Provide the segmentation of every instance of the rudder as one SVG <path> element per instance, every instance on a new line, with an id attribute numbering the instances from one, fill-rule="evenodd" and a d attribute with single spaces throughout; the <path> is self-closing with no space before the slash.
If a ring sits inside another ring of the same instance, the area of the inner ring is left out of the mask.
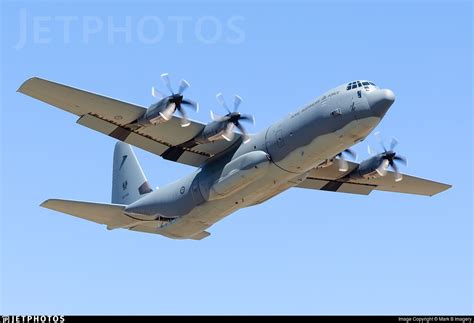
<path id="1" fill-rule="evenodd" d="M 128 205 L 134 202 L 152 191 L 150 186 L 131 147 L 131 146 L 122 142 L 117 142 L 114 149 L 113 168 L 112 191 L 112 203 Z"/>

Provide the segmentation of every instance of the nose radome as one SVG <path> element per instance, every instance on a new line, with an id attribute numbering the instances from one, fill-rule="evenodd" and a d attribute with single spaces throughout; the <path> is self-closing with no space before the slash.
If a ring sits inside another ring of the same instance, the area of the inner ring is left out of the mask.
<path id="1" fill-rule="evenodd" d="M 393 92 L 389 89 L 379 89 L 368 93 L 367 97 L 370 108 L 373 112 L 375 116 L 382 118 L 388 110 L 395 100 L 395 96 Z"/>

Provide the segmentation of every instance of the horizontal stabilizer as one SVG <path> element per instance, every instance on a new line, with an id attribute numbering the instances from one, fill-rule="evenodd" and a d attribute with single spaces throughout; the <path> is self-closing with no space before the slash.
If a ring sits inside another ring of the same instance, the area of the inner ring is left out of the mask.
<path id="1" fill-rule="evenodd" d="M 114 229 L 121 228 L 141 232 L 156 234 L 163 234 L 158 228 L 166 222 L 164 222 L 157 220 L 139 220 L 125 215 L 123 211 L 126 206 L 118 204 L 107 204 L 92 202 L 87 202 L 70 200 L 54 199 L 50 199 L 43 202 L 41 206 L 52 210 L 64 213 L 93 222 L 106 225 L 108 229 Z M 210 235 L 210 233 L 204 231 L 190 238 L 194 240 L 200 240 Z"/>
<path id="2" fill-rule="evenodd" d="M 126 205 L 110 204 L 106 204 L 91 202 L 55 199 L 50 199 L 43 202 L 41 206 L 46 208 L 78 217 L 83 219 L 113 227 L 121 227 L 128 226 L 133 223 L 137 221 L 123 214 L 123 211 Z"/>
<path id="3" fill-rule="evenodd" d="M 210 233 L 206 231 L 203 231 L 191 237 L 190 239 L 195 240 L 201 240 L 211 235 L 210 234 Z"/>

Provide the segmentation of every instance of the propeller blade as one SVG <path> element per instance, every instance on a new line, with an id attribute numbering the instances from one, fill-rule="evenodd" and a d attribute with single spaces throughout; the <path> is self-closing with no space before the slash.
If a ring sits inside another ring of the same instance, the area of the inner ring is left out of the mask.
<path id="1" fill-rule="evenodd" d="M 187 117 L 187 112 L 186 114 L 185 110 L 178 106 L 177 109 L 178 114 L 182 115 L 181 116 L 181 127 L 186 127 L 190 125 L 191 124 Z"/>
<path id="2" fill-rule="evenodd" d="M 187 127 L 192 123 L 186 118 L 182 118 L 181 123 L 181 127 Z"/>
<path id="3" fill-rule="evenodd" d="M 348 164 L 344 157 L 340 153 L 338 160 L 338 168 L 340 172 L 344 172 L 348 171 Z"/>
<path id="4" fill-rule="evenodd" d="M 199 104 L 196 102 L 192 100 L 186 99 L 184 101 L 183 99 L 181 103 L 187 105 L 191 107 L 197 112 L 199 111 Z"/>
<path id="5" fill-rule="evenodd" d="M 218 93 L 216 96 L 216 98 L 219 104 L 223 107 L 229 112 L 227 113 L 231 113 L 231 112 L 226 103 L 222 94 L 223 93 Z"/>
<path id="6" fill-rule="evenodd" d="M 368 145 L 367 147 L 368 153 L 370 156 L 373 156 L 377 154 L 377 152 L 371 149 L 372 148 Z"/>
<path id="7" fill-rule="evenodd" d="M 253 124 L 255 124 L 255 119 L 252 115 L 248 114 L 243 114 L 245 115 L 240 115 L 239 120 L 240 121 L 248 121 L 252 123 Z"/>
<path id="8" fill-rule="evenodd" d="M 159 91 L 160 90 L 154 89 L 156 88 L 152 86 L 151 92 L 152 96 L 156 98 L 161 99 L 165 97 L 165 95 Z"/>
<path id="9" fill-rule="evenodd" d="M 380 132 L 377 131 L 374 135 L 376 138 L 378 142 L 381 146 L 383 148 L 384 152 L 388 152 L 387 151 L 386 147 L 385 147 L 382 139 L 381 136 Z"/>
<path id="10" fill-rule="evenodd" d="M 379 175 L 382 176 L 382 177 L 386 175 L 388 166 L 389 166 L 389 161 L 384 159 L 380 165 L 376 170 Z"/>
<path id="11" fill-rule="evenodd" d="M 390 145 L 390 149 L 392 152 L 397 145 L 398 143 L 398 140 L 395 138 L 392 138 Z"/>
<path id="12" fill-rule="evenodd" d="M 243 136 L 243 142 L 246 143 L 250 141 L 250 137 L 248 136 L 246 131 L 245 129 L 240 122 L 237 121 L 236 126 L 242 134 Z"/>
<path id="13" fill-rule="evenodd" d="M 173 114 L 176 110 L 177 107 L 176 107 L 175 103 L 171 103 L 161 112 L 159 112 L 159 113 L 165 121 L 167 121 L 171 119 L 173 115 Z"/>
<path id="14" fill-rule="evenodd" d="M 400 173 L 395 173 L 395 182 L 399 182 L 399 181 L 403 180 L 403 175 Z"/>
<path id="15" fill-rule="evenodd" d="M 404 156 L 398 155 L 397 154 L 394 158 L 394 160 L 399 161 L 406 166 L 407 166 L 407 160 Z"/>
<path id="16" fill-rule="evenodd" d="M 351 149 L 347 148 L 349 149 L 346 149 L 342 152 L 346 153 L 352 157 L 352 159 L 356 160 L 357 159 L 357 155 L 356 152 Z"/>
<path id="17" fill-rule="evenodd" d="M 242 101 L 243 101 L 241 97 L 237 95 L 235 95 L 234 97 L 234 101 L 233 103 L 234 107 L 234 111 L 235 113 L 238 109 Z"/>
<path id="18" fill-rule="evenodd" d="M 222 135 L 224 139 L 228 141 L 232 141 L 234 137 L 234 132 L 232 131 L 234 126 L 234 124 L 232 123 L 228 123 L 226 126 L 225 130 L 223 135 Z"/>
<path id="19" fill-rule="evenodd" d="M 166 121 L 167 121 L 171 118 L 169 116 L 164 113 L 160 112 L 159 111 L 159 115 Z"/>
<path id="20" fill-rule="evenodd" d="M 210 109 L 210 114 L 211 120 L 216 121 L 220 121 L 218 120 L 222 119 L 222 116 L 219 115 L 215 113 L 211 110 Z"/>
<path id="21" fill-rule="evenodd" d="M 210 111 L 211 117 L 212 120 L 218 122 L 225 122 L 229 120 L 229 117 L 227 115 L 223 116 L 212 111 Z"/>
<path id="22" fill-rule="evenodd" d="M 182 79 L 180 82 L 178 93 L 181 94 L 188 88 L 190 87 L 190 85 L 186 80 Z"/>
<path id="23" fill-rule="evenodd" d="M 162 76 L 161 77 L 163 82 L 168 89 L 173 95 L 174 93 L 174 92 L 171 86 L 171 83 L 169 78 L 169 74 L 168 73 L 164 73 L 160 75 Z"/>
<path id="24" fill-rule="evenodd" d="M 398 182 L 402 180 L 403 178 L 402 174 L 400 173 L 396 164 L 392 162 L 391 164 L 390 162 L 390 165 L 394 171 L 394 177 L 396 182 Z"/>

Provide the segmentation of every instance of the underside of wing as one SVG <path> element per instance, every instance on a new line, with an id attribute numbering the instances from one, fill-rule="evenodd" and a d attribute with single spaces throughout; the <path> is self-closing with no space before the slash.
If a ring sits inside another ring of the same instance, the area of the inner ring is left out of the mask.
<path id="1" fill-rule="evenodd" d="M 399 181 L 395 181 L 395 174 L 389 170 L 385 176 L 371 179 L 359 178 L 351 178 L 346 176 L 358 167 L 358 163 L 348 162 L 348 170 L 345 172 L 340 172 L 336 163 L 324 168 L 316 168 L 311 171 L 305 181 L 304 181 L 296 187 L 320 190 L 348 193 L 367 195 L 374 190 L 394 192 L 419 195 L 432 196 L 449 189 L 451 185 L 441 183 L 408 175 L 403 175 L 403 180 Z"/>
<path id="2" fill-rule="evenodd" d="M 230 148 L 242 140 L 240 135 L 236 134 L 230 142 L 224 140 L 203 144 L 192 143 L 192 141 L 203 129 L 205 125 L 195 121 L 191 121 L 189 126 L 181 128 L 181 119 L 174 116 L 168 121 L 160 124 L 138 128 L 130 126 L 146 112 L 146 108 L 135 104 L 125 102 L 65 85 L 39 78 L 33 77 L 22 84 L 18 90 L 19 92 L 79 116 L 77 123 L 117 139 L 161 156 L 166 159 L 193 166 L 200 166 L 205 160 Z"/>

